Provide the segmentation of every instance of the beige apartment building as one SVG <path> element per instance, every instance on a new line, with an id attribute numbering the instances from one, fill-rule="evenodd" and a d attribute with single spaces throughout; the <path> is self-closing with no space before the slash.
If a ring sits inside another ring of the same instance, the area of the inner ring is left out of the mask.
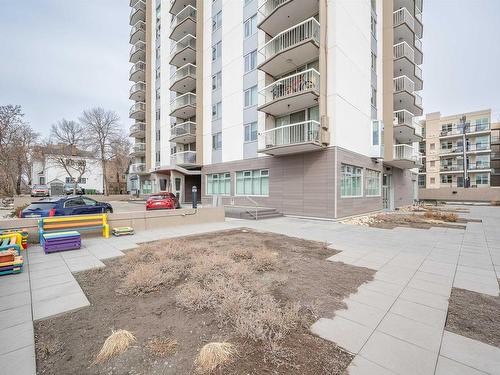
<path id="1" fill-rule="evenodd" d="M 418 146 L 422 139 L 421 128 L 414 118 L 423 114 L 423 106 L 419 91 L 423 89 L 422 62 L 422 0 L 130 0 L 131 86 L 130 134 L 135 140 L 130 171 L 134 193 L 147 194 L 167 189 L 178 194 L 183 202 L 191 201 L 191 188 L 197 185 L 202 201 L 209 203 L 217 194 L 225 205 L 270 207 L 285 214 L 335 218 L 411 204 L 416 197 L 418 169 L 423 161 Z"/>
<path id="2" fill-rule="evenodd" d="M 479 195 L 483 195 L 487 201 L 492 197 L 479 190 L 496 186 L 500 186 L 500 144 L 499 139 L 500 123 L 492 123 L 490 109 L 471 112 L 445 116 L 438 112 L 426 114 L 425 119 L 422 123 L 424 138 L 420 145 L 420 150 L 423 154 L 424 165 L 419 171 L 419 188 L 427 190 L 422 192 L 424 197 L 431 198 L 433 192 L 438 197 L 444 197 L 438 194 L 438 189 L 443 192 L 455 190 L 455 196 L 458 189 L 474 189 L 465 194 L 473 198 L 474 190 L 478 196 L 476 200 L 480 200 Z"/>

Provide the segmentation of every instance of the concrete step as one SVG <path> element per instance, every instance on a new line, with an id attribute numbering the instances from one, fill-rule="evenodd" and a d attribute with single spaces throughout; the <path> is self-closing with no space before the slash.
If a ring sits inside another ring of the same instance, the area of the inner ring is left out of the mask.
<path id="1" fill-rule="evenodd" d="M 269 218 L 280 217 L 284 215 L 273 208 L 260 207 L 256 209 L 252 207 L 226 207 L 225 211 L 226 217 L 230 217 L 251 220 L 255 220 L 255 216 L 257 216 L 257 220 Z"/>

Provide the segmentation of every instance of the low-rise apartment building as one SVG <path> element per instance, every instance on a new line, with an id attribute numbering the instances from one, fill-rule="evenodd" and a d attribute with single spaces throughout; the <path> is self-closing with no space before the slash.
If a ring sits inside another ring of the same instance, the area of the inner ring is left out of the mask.
<path id="1" fill-rule="evenodd" d="M 130 133 L 135 139 L 130 174 L 136 183 L 134 188 L 144 194 L 166 189 L 179 194 L 184 202 L 191 200 L 191 187 L 197 186 L 203 202 L 211 202 L 214 195 L 221 196 L 224 204 L 232 205 L 273 207 L 286 214 L 335 218 L 411 204 L 417 193 L 417 169 L 422 163 L 419 144 L 422 138 L 421 129 L 414 117 L 423 115 L 422 100 L 418 92 L 423 86 L 422 69 L 422 0 L 232 0 L 131 0 L 131 88 L 130 97 L 134 102 L 129 113 L 133 121 Z"/>
<path id="2" fill-rule="evenodd" d="M 419 188 L 429 190 L 464 188 L 488 188 L 494 186 L 500 186 L 500 144 L 499 140 L 500 124 L 491 122 L 491 109 L 483 110 L 446 116 L 442 116 L 439 112 L 427 114 L 422 124 L 425 135 L 420 147 L 425 163 L 419 171 Z M 478 189 L 477 194 L 483 194 Z"/>

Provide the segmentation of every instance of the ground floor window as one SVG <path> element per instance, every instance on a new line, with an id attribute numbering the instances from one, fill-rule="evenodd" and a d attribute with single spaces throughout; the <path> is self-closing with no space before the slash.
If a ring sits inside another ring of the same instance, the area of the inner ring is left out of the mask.
<path id="1" fill-rule="evenodd" d="M 209 174 L 206 176 L 207 180 L 206 193 L 208 195 L 230 195 L 230 186 L 231 178 L 230 173 L 221 173 L 217 174 Z"/>
<path id="2" fill-rule="evenodd" d="M 365 174 L 365 181 L 366 187 L 365 192 L 366 196 L 380 196 L 381 192 L 380 187 L 380 173 L 381 172 L 368 169 L 366 169 Z"/>
<path id="3" fill-rule="evenodd" d="M 452 182 L 452 175 L 441 175 L 441 183 L 447 184 L 451 184 Z"/>
<path id="4" fill-rule="evenodd" d="M 236 172 L 236 195 L 246 195 L 265 196 L 269 196 L 269 171 L 266 169 L 259 170 L 245 171 L 240 171 Z"/>
<path id="5" fill-rule="evenodd" d="M 425 188 L 426 186 L 426 175 L 419 175 L 418 178 L 418 186 L 421 188 Z"/>
<path id="6" fill-rule="evenodd" d="M 477 174 L 475 179 L 476 183 L 476 185 L 488 185 L 489 183 L 489 175 L 487 174 Z"/>
<path id="7" fill-rule="evenodd" d="M 362 197 L 362 168 L 344 164 L 341 164 L 341 197 Z"/>

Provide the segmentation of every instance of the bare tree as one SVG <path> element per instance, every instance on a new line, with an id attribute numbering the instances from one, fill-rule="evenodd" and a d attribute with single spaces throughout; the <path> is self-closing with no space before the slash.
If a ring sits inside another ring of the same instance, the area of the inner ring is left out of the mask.
<path id="1" fill-rule="evenodd" d="M 80 118 L 80 122 L 85 130 L 89 144 L 97 157 L 101 163 L 102 171 L 104 182 L 104 194 L 109 195 L 108 179 L 107 170 L 107 165 L 113 156 L 111 144 L 117 138 L 124 132 L 119 123 L 120 119 L 116 112 L 104 109 L 100 107 L 96 107 L 88 110 L 85 110 Z"/>
<path id="2" fill-rule="evenodd" d="M 63 118 L 63 119 L 59 121 L 51 126 L 51 137 L 55 143 L 60 143 L 70 145 L 75 145 L 81 147 L 85 140 L 85 131 L 83 127 L 78 122 L 71 120 L 67 120 Z"/>

